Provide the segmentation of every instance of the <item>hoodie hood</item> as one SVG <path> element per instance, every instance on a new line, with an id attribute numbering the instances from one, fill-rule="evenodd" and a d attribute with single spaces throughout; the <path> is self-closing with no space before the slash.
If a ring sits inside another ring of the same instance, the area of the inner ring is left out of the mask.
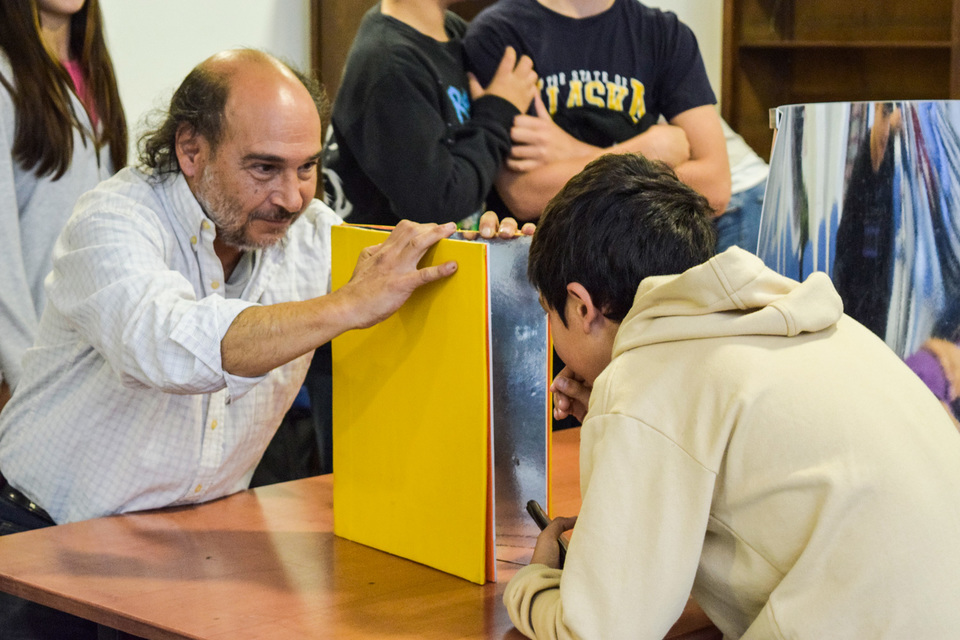
<path id="1" fill-rule="evenodd" d="M 802 284 L 768 269 L 758 257 L 737 247 L 733 247 L 702 264 L 678 275 L 648 277 L 640 283 L 632 308 L 622 323 L 614 344 L 613 357 L 639 346 L 690 339 L 758 335 L 793 336 L 803 332 L 816 332 L 832 327 L 843 314 L 842 301 L 826 273 L 814 272 Z"/>

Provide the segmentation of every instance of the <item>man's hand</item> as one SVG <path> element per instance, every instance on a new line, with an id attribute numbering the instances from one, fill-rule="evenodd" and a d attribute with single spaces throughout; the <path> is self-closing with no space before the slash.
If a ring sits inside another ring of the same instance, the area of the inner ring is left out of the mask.
<path id="1" fill-rule="evenodd" d="M 538 93 L 537 87 L 538 77 L 533 68 L 533 63 L 529 56 L 523 55 L 518 62 L 516 50 L 508 46 L 495 73 L 485 90 L 472 73 L 468 75 L 471 98 L 475 100 L 487 94 L 500 97 L 511 103 L 522 113 L 526 112 L 534 95 Z"/>
<path id="2" fill-rule="evenodd" d="M 557 375 L 550 387 L 550 391 L 553 395 L 554 411 L 553 410 L 554 419 L 561 420 L 571 415 L 582 423 L 586 415 L 589 403 L 589 399 L 592 388 L 588 385 L 567 366 Z"/>
<path id="3" fill-rule="evenodd" d="M 350 281 L 335 293 L 340 297 L 347 297 L 351 302 L 349 306 L 353 313 L 352 324 L 359 329 L 369 327 L 391 316 L 418 287 L 453 274 L 457 268 L 455 261 L 420 269 L 417 265 L 427 251 L 440 240 L 448 237 L 456 231 L 456 226 L 453 222 L 442 225 L 414 223 L 403 219 L 383 243 L 363 249 Z"/>
<path id="4" fill-rule="evenodd" d="M 237 315 L 221 342 L 221 358 L 224 370 L 236 376 L 251 377 L 262 375 L 314 349 L 350 329 L 369 327 L 393 314 L 418 287 L 453 274 L 457 268 L 455 261 L 420 269 L 418 263 L 432 246 L 455 232 L 456 224 L 419 224 L 402 220 L 383 243 L 365 249 L 360 255 L 350 281 L 332 293 L 308 300 L 249 307 Z"/>
<path id="5" fill-rule="evenodd" d="M 539 534 L 533 555 L 531 559 L 531 564 L 542 564 L 552 568 L 561 568 L 559 559 L 560 551 L 559 538 L 562 533 L 573 528 L 576 522 L 577 517 L 558 517 L 553 519 L 547 527 Z"/>
<path id="6" fill-rule="evenodd" d="M 530 171 L 551 162 L 596 155 L 598 148 L 574 138 L 555 123 L 546 108 L 538 91 L 534 97 L 535 116 L 522 114 L 516 117 L 511 132 L 513 147 L 506 163 L 510 170 L 518 172 Z"/>

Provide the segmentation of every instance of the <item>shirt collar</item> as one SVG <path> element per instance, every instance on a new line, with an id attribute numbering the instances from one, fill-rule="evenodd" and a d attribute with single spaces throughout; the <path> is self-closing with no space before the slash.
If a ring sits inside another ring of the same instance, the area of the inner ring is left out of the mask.
<path id="1" fill-rule="evenodd" d="M 217 234 L 214 223 L 207 215 L 189 186 L 183 173 L 178 171 L 162 178 L 161 188 L 166 192 L 172 216 L 177 222 L 186 237 L 190 238 L 195 253 L 201 246 L 208 245 L 212 249 L 212 243 Z M 285 248 L 289 240 L 289 229 L 287 235 L 274 245 L 264 250 L 257 250 L 258 257 L 254 260 L 259 266 L 264 263 L 274 263 L 282 260 Z"/>
<path id="2" fill-rule="evenodd" d="M 163 187 L 169 198 L 171 213 L 187 235 L 198 235 L 203 227 L 212 230 L 214 227 L 190 188 L 183 173 L 179 171 L 166 177 L 163 182 Z"/>

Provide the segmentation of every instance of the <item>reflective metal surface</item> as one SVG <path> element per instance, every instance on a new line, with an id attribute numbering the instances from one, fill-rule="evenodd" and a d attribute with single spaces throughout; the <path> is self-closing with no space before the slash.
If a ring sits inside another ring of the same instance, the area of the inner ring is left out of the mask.
<path id="1" fill-rule="evenodd" d="M 952 335 L 960 324 L 960 139 L 960 101 L 904 101 L 812 104 L 783 106 L 776 109 L 776 132 L 762 217 L 758 254 L 771 268 L 798 280 L 817 270 L 829 273 L 844 301 L 845 311 L 877 333 L 902 357 L 915 352 L 930 335 Z"/>
<path id="2" fill-rule="evenodd" d="M 517 555 L 504 548 L 533 548 L 539 530 L 525 511 L 525 503 L 534 498 L 547 507 L 548 390 L 549 376 L 547 318 L 538 301 L 538 294 L 526 278 L 530 238 L 524 238 L 489 241 L 488 257 L 491 327 L 492 410 L 494 438 L 495 531 L 498 559 L 512 559 Z"/>

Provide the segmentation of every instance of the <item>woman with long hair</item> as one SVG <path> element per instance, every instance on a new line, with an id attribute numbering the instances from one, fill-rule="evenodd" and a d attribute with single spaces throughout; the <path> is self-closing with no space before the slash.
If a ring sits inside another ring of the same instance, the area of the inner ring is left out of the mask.
<path id="1" fill-rule="evenodd" d="M 51 268 L 53 246 L 78 197 L 127 163 L 127 129 L 111 61 L 105 44 L 98 0 L 3 0 L 0 4 L 0 409 L 19 379 L 21 357 L 33 341 L 44 302 L 43 280 Z"/>

